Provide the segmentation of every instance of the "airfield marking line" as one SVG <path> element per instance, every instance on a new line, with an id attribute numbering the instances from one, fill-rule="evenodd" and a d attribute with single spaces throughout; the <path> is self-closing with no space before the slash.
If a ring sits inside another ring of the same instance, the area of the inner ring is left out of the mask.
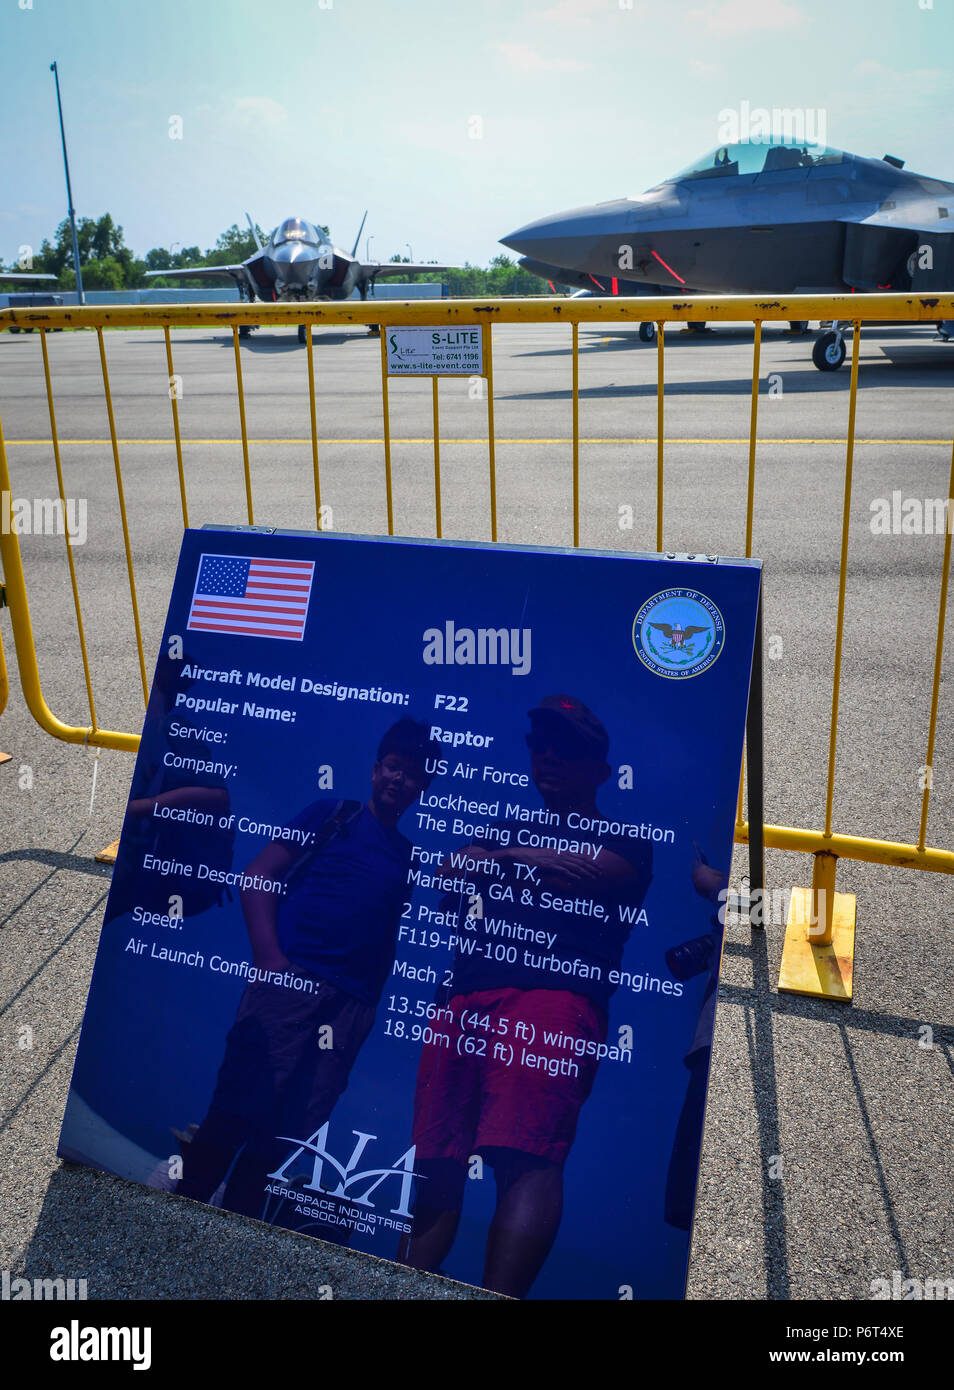
<path id="1" fill-rule="evenodd" d="M 916 446 L 921 445 L 951 447 L 951 439 L 919 438 L 856 438 L 856 445 Z M 819 445 L 844 444 L 844 436 L 822 437 L 758 438 L 759 445 Z M 749 443 L 749 436 L 731 437 L 666 437 L 665 443 L 674 445 L 727 444 L 740 445 Z M 655 445 L 657 436 L 641 437 L 582 437 L 579 442 L 588 445 Z M 569 445 L 573 443 L 572 437 L 497 437 L 496 443 L 510 445 Z M 383 445 L 382 437 L 323 437 L 318 442 L 324 445 L 339 444 Z M 249 438 L 248 443 L 258 445 L 310 445 L 313 441 L 308 437 Z M 167 445 L 175 442 L 169 438 L 129 438 L 116 440 L 122 446 L 144 446 Z M 242 444 L 241 438 L 219 437 L 215 438 L 182 438 L 183 445 Z M 443 436 L 442 445 L 486 445 L 487 437 L 461 438 Z M 111 439 L 61 439 L 60 445 L 78 446 L 111 445 Z M 48 446 L 52 441 L 46 439 L 14 439 L 5 441 L 8 447 Z M 432 444 L 432 437 L 391 438 L 392 444 Z"/>

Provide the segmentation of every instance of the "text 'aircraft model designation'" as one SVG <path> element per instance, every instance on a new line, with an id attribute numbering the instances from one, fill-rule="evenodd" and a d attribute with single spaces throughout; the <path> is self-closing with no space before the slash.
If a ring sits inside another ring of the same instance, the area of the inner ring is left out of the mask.
<path id="1" fill-rule="evenodd" d="M 350 255 L 336 248 L 319 226 L 297 217 L 287 218 L 273 230 L 267 243 L 241 263 L 146 272 L 149 277 L 229 279 L 236 283 L 241 301 L 286 302 L 310 302 L 348 299 L 357 290 L 363 302 L 379 277 L 439 272 L 453 268 L 445 265 L 401 262 L 361 262 L 355 255 L 367 215 L 366 212 Z M 240 336 L 249 336 L 252 325 L 241 325 Z M 305 326 L 299 326 L 299 341 L 305 342 Z M 253 235 L 258 242 L 253 223 L 248 219 Z"/>
<path id="2" fill-rule="evenodd" d="M 828 147 L 774 139 L 723 146 L 642 194 L 550 215 L 528 224 L 501 239 L 504 245 L 522 254 L 521 266 L 548 279 L 602 294 L 736 293 L 740 294 L 835 293 L 888 290 L 930 293 L 954 289 L 954 183 L 903 171 L 903 162 L 889 155 L 878 161 Z M 845 358 L 843 329 L 836 323 L 815 342 L 813 360 L 820 370 L 836 370 Z M 950 337 L 954 326 L 944 323 L 940 334 Z"/>

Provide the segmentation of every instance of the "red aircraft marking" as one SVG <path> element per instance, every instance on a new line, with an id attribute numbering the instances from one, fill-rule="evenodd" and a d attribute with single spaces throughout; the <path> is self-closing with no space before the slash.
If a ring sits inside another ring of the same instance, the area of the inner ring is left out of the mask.
<path id="1" fill-rule="evenodd" d="M 651 253 L 654 258 L 676 279 L 682 284 L 686 284 L 686 281 L 673 270 L 654 249 Z"/>

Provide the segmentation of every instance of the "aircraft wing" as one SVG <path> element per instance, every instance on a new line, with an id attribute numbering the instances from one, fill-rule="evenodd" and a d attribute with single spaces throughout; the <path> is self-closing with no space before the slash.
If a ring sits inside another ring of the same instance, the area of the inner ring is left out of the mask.
<path id="1" fill-rule="evenodd" d="M 241 280 L 246 280 L 246 267 L 241 264 L 236 264 L 173 269 L 150 271 L 145 272 L 146 278 L 162 277 L 169 278 L 211 278 Z"/>
<path id="2" fill-rule="evenodd" d="M 50 281 L 56 281 L 58 277 L 52 274 L 16 273 L 12 272 L 0 271 L 0 280 L 5 281 L 18 281 L 27 282 Z"/>
<path id="3" fill-rule="evenodd" d="M 885 210 L 876 212 L 854 224 L 858 226 L 913 231 L 927 234 L 948 235 L 954 234 L 954 218 L 946 222 L 938 219 L 937 215 L 931 216 L 926 210 L 922 216 L 919 209 L 915 207 L 907 208 L 902 207 L 896 210 Z M 855 219 L 844 219 L 851 222 Z"/>
<path id="4" fill-rule="evenodd" d="M 428 263 L 424 264 L 401 262 L 390 262 L 386 263 L 362 263 L 361 270 L 362 278 L 388 277 L 398 275 L 410 275 L 428 273 L 438 273 L 460 268 L 454 266 Z"/>

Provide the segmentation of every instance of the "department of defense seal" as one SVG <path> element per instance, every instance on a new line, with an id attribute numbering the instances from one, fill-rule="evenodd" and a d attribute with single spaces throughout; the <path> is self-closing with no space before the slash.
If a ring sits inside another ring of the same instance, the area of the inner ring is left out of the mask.
<path id="1" fill-rule="evenodd" d="M 634 648 L 641 662 L 656 675 L 676 679 L 700 675 L 716 661 L 723 647 L 725 635 L 723 618 L 717 606 L 703 594 L 690 588 L 672 588 L 657 593 L 645 601 L 634 619 L 632 634 Z"/>

